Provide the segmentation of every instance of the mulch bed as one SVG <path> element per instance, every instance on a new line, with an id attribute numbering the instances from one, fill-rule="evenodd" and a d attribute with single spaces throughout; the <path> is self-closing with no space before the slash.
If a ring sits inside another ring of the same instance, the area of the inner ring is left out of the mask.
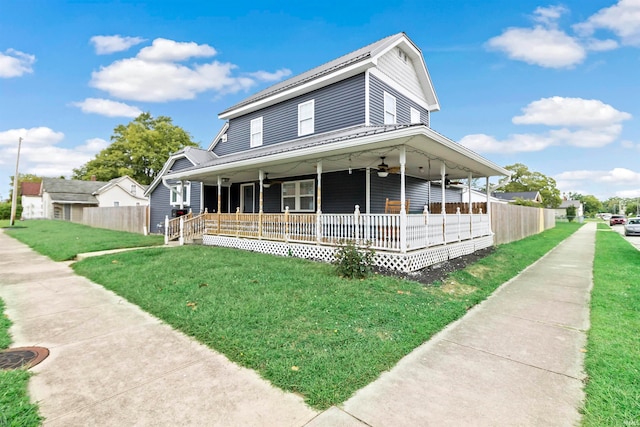
<path id="1" fill-rule="evenodd" d="M 452 259 L 430 266 L 418 271 L 409 273 L 405 273 L 393 270 L 384 269 L 377 267 L 373 269 L 375 273 L 394 277 L 398 277 L 418 282 L 424 285 L 430 285 L 436 282 L 441 282 L 448 274 L 464 268 L 468 265 L 473 263 L 489 255 L 494 251 L 494 247 L 484 248 L 473 253 Z"/>

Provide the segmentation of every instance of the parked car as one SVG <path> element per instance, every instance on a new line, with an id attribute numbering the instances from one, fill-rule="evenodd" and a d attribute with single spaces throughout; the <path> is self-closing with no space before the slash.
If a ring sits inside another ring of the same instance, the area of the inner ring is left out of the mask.
<path id="1" fill-rule="evenodd" d="M 625 236 L 636 235 L 640 235 L 640 217 L 636 217 L 638 218 L 630 218 L 626 224 L 624 225 L 625 231 Z"/>
<path id="2" fill-rule="evenodd" d="M 612 226 L 618 224 L 624 224 L 626 223 L 626 219 L 624 215 L 612 215 L 609 221 L 610 226 Z"/>

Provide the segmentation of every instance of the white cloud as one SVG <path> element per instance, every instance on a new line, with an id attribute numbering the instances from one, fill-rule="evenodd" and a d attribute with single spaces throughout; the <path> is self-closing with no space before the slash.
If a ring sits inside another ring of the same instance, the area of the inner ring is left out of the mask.
<path id="1" fill-rule="evenodd" d="M 199 45 L 194 42 L 178 42 L 162 38 L 158 38 L 153 41 L 152 46 L 142 48 L 136 57 L 144 61 L 163 62 L 171 62 L 182 61 L 194 57 L 212 57 L 218 52 L 212 47 L 205 44 Z"/>
<path id="2" fill-rule="evenodd" d="M 511 121 L 515 124 L 540 124 L 550 126 L 575 126 L 588 127 L 607 126 L 614 123 L 619 123 L 632 117 L 629 113 L 619 111 L 607 104 L 599 100 L 553 96 L 555 97 L 545 98 L 532 102 L 522 109 L 523 115 L 514 117 Z"/>
<path id="3" fill-rule="evenodd" d="M 628 149 L 632 149 L 639 150 L 640 152 L 640 143 L 638 144 L 634 143 L 633 141 L 627 140 L 622 140 L 621 143 L 622 148 Z"/>
<path id="4" fill-rule="evenodd" d="M 568 68 L 580 63 L 586 58 L 585 48 L 575 39 L 564 32 L 556 29 L 537 26 L 533 28 L 509 28 L 499 36 L 491 38 L 487 43 L 487 47 L 505 52 L 509 58 L 548 68 Z"/>
<path id="5" fill-rule="evenodd" d="M 587 50 L 592 51 L 607 51 L 616 49 L 620 46 L 617 41 L 610 39 L 600 40 L 593 38 L 588 38 L 585 42 L 585 46 Z"/>
<path id="6" fill-rule="evenodd" d="M 557 5 L 556 6 L 542 7 L 538 7 L 534 12 L 533 20 L 548 27 L 554 27 L 557 25 L 557 21 L 561 16 L 569 11 L 565 6 Z"/>
<path id="7" fill-rule="evenodd" d="M 35 61 L 35 56 L 18 51 L 14 49 L 7 49 L 4 53 L 0 52 L 0 78 L 6 78 L 19 77 L 25 74 L 34 72 L 32 66 Z"/>
<path id="8" fill-rule="evenodd" d="M 92 155 L 97 153 L 101 151 L 107 147 L 111 143 L 101 138 L 92 138 L 88 140 L 87 139 L 84 145 L 76 146 L 76 150 L 83 152 L 87 152 L 92 154 Z"/>
<path id="9" fill-rule="evenodd" d="M 94 44 L 96 54 L 101 55 L 124 51 L 135 45 L 139 44 L 145 41 L 145 39 L 138 37 L 125 37 L 118 35 L 114 35 L 112 36 L 95 36 L 91 37 L 90 42 Z"/>
<path id="10" fill-rule="evenodd" d="M 481 152 L 504 153 L 541 151 L 551 146 L 567 145 L 584 148 L 593 148 L 602 147 L 612 143 L 618 138 L 622 131 L 622 121 L 630 119 L 632 116 L 598 100 L 588 100 L 580 98 L 557 97 L 545 98 L 532 102 L 522 109 L 524 115 L 513 117 L 512 122 L 517 125 L 542 125 L 550 127 L 560 127 L 538 133 L 516 134 L 509 135 L 505 140 L 499 140 L 495 137 L 482 134 L 475 134 L 466 136 L 460 140 L 461 144 L 475 151 Z"/>
<path id="11" fill-rule="evenodd" d="M 177 62 L 192 58 L 215 56 L 216 52 L 211 46 L 192 43 L 181 43 L 165 39 L 156 39 L 151 46 L 141 49 L 137 56 L 116 61 L 92 73 L 90 85 L 121 99 L 152 102 L 193 99 L 200 93 L 207 91 L 213 91 L 223 94 L 246 90 L 255 85 L 257 81 L 273 81 L 278 80 L 290 74 L 290 70 L 282 69 L 272 73 L 262 71 L 236 76 L 233 72 L 238 68 L 234 64 L 215 61 L 209 63 L 184 65 Z"/>
<path id="12" fill-rule="evenodd" d="M 109 117 L 127 117 L 134 118 L 140 115 L 143 111 L 138 108 L 127 104 L 106 99 L 94 98 L 88 98 L 81 102 L 75 102 L 71 104 L 78 107 L 85 113 L 93 113 L 103 115 Z"/>
<path id="13" fill-rule="evenodd" d="M 640 172 L 636 172 L 625 168 L 615 168 L 610 170 L 586 170 L 566 171 L 553 176 L 559 189 L 566 192 L 571 191 L 583 194 L 593 194 L 601 200 L 611 197 L 613 192 L 615 196 L 622 197 L 636 197 L 640 196 Z M 624 188 L 635 187 L 635 189 L 613 191 L 613 188 Z M 578 188 L 586 188 L 587 190 L 578 191 Z"/>
<path id="14" fill-rule="evenodd" d="M 620 37 L 623 44 L 640 47 L 640 0 L 620 0 L 617 4 L 600 10 L 595 14 L 588 18 L 585 22 L 574 25 L 573 27 L 575 31 L 584 36 L 590 36 L 600 29 L 608 30 Z"/>
<path id="15" fill-rule="evenodd" d="M 27 129 L 23 128 L 17 129 L 12 129 L 0 132 L 0 147 L 3 146 L 16 147 L 17 150 L 18 138 L 23 137 L 23 146 L 32 145 L 38 145 L 38 146 L 58 143 L 64 138 L 64 134 L 61 132 L 57 132 L 47 127 L 38 127 Z"/>
<path id="16" fill-rule="evenodd" d="M 271 82 L 278 81 L 282 79 L 291 75 L 291 70 L 284 68 L 272 73 L 264 71 L 260 71 L 249 73 L 249 76 L 253 77 L 260 81 Z"/>

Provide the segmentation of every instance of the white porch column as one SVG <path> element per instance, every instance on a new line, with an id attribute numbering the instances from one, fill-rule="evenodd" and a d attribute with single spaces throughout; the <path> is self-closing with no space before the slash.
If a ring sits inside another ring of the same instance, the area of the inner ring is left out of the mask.
<path id="1" fill-rule="evenodd" d="M 317 196 L 316 221 L 316 238 L 319 243 L 322 239 L 322 227 L 321 222 L 322 208 L 321 201 L 322 203 L 321 190 L 322 162 L 320 159 L 317 163 L 317 193 L 316 198 Z"/>
<path id="2" fill-rule="evenodd" d="M 472 194 L 471 190 L 472 182 L 472 174 L 473 173 L 469 172 L 468 177 L 468 198 L 469 214 L 472 214 Z"/>
<path id="3" fill-rule="evenodd" d="M 259 204 L 258 227 L 258 238 L 261 240 L 263 232 L 263 187 L 264 173 L 261 168 L 259 171 Z"/>
<path id="4" fill-rule="evenodd" d="M 221 196 L 222 185 L 222 181 L 221 176 L 217 176 L 217 213 L 220 214 L 221 210 L 221 206 L 222 198 L 221 200 L 222 194 Z"/>
<path id="5" fill-rule="evenodd" d="M 445 208 L 446 196 L 445 187 L 446 171 L 446 167 L 444 163 L 444 161 L 441 165 L 440 169 L 441 177 L 441 198 L 442 196 L 441 205 L 441 214 L 445 215 L 446 211 Z"/>
<path id="6" fill-rule="evenodd" d="M 488 217 L 489 221 L 489 233 L 493 235 L 491 224 L 492 226 L 492 218 L 490 199 L 491 193 L 490 186 L 489 177 L 486 177 L 486 213 Z"/>
<path id="7" fill-rule="evenodd" d="M 371 213 L 370 204 L 371 181 L 371 171 L 369 167 L 366 168 L 365 187 L 365 193 L 366 191 L 365 198 L 365 211 L 368 215 L 369 214 Z"/>
<path id="8" fill-rule="evenodd" d="M 401 201 L 400 214 L 400 246 L 401 253 L 406 253 L 407 245 L 407 223 L 406 198 L 405 184 L 406 184 L 405 174 L 406 164 L 406 147 L 402 146 L 400 149 L 399 158 L 400 167 L 401 187 L 401 192 L 400 197 Z"/>

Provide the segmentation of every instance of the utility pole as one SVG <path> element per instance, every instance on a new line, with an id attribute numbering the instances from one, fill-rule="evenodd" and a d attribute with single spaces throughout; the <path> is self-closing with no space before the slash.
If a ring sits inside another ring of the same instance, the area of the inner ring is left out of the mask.
<path id="1" fill-rule="evenodd" d="M 23 139 L 22 137 L 19 137 L 18 151 L 17 153 L 16 168 L 14 178 L 14 185 L 12 197 L 11 212 L 10 222 L 10 226 L 14 226 L 17 206 L 18 180 L 19 182 L 19 160 L 21 147 L 21 143 Z"/>

